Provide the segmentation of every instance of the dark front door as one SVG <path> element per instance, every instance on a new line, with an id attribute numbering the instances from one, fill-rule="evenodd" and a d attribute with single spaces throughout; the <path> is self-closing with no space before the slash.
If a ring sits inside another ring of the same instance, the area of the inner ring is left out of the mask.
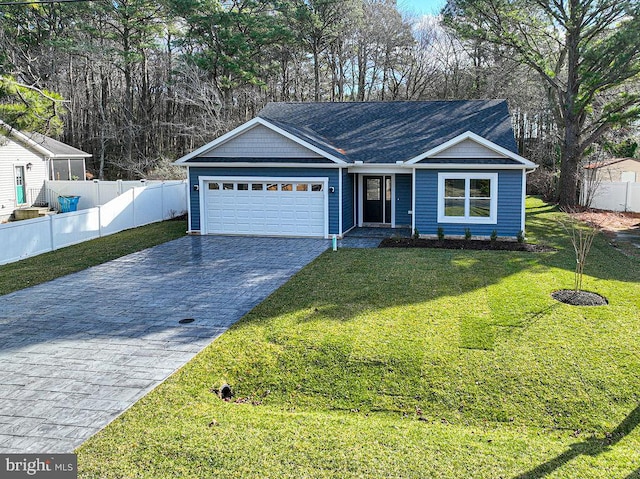
<path id="1" fill-rule="evenodd" d="M 384 176 L 365 176 L 363 179 L 364 187 L 363 220 L 366 223 L 384 223 L 384 203 L 383 186 Z"/>
<path id="2" fill-rule="evenodd" d="M 363 223 L 379 223 L 390 224 L 391 222 L 392 176 L 363 176 Z"/>

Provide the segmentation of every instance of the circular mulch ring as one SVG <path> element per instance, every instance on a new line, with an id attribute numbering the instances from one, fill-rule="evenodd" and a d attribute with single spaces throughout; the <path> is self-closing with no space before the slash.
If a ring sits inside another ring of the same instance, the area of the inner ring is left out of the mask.
<path id="1" fill-rule="evenodd" d="M 556 300 L 563 303 L 576 306 L 601 306 L 608 305 L 608 300 L 604 297 L 596 293 L 586 291 L 564 290 L 559 290 L 552 293 L 551 296 Z"/>

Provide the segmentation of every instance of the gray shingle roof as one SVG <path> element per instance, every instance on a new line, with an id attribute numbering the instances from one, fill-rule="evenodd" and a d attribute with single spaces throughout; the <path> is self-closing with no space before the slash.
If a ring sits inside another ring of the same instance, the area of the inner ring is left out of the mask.
<path id="1" fill-rule="evenodd" d="M 44 135 L 34 132 L 23 132 L 24 135 L 28 137 L 33 141 L 52 153 L 57 158 L 82 157 L 90 157 L 92 155 L 76 148 Z"/>
<path id="2" fill-rule="evenodd" d="M 340 103 L 269 103 L 259 112 L 259 116 L 290 133 L 339 158 L 351 163 L 357 161 L 368 163 L 394 163 L 398 161 L 406 161 L 468 131 L 472 132 L 508 150 L 518 153 L 506 101 L 502 100 L 462 100 L 455 101 L 360 102 Z"/>

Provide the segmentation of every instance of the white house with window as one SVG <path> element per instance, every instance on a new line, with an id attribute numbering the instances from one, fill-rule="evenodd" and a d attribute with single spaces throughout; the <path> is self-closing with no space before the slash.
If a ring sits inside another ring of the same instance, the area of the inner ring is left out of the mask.
<path id="1" fill-rule="evenodd" d="M 46 206 L 44 183 L 47 179 L 64 180 L 85 180 L 85 160 L 92 155 L 51 138 L 37 133 L 20 132 L 0 121 L 0 222 L 8 219 L 16 209 L 34 206 Z"/>

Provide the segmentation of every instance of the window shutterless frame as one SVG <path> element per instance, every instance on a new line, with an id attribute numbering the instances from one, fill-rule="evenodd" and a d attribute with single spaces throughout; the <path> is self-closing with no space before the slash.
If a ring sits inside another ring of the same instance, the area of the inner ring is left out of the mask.
<path id="1" fill-rule="evenodd" d="M 472 173 L 456 172 L 444 172 L 438 174 L 438 223 L 490 224 L 497 224 L 497 218 L 498 186 L 498 173 L 488 173 L 476 172 Z M 489 180 L 489 197 L 484 193 L 480 196 L 476 193 L 471 180 Z M 474 202 L 489 202 L 489 216 L 481 216 L 475 215 L 472 209 Z M 452 204 L 458 203 L 463 214 L 451 216 L 446 215 L 446 208 L 447 200 Z M 456 194 L 451 192 L 451 187 L 447 192 L 447 180 L 458 180 L 449 184 L 458 186 Z M 462 183 L 464 180 L 464 192 L 462 192 Z"/>

